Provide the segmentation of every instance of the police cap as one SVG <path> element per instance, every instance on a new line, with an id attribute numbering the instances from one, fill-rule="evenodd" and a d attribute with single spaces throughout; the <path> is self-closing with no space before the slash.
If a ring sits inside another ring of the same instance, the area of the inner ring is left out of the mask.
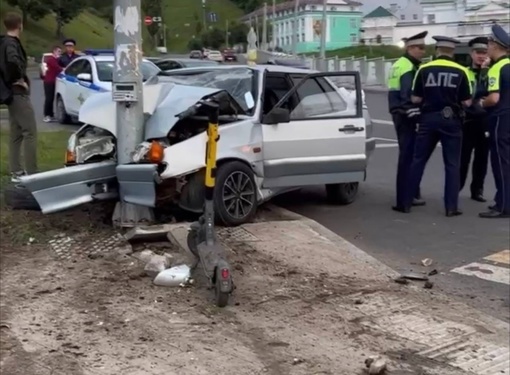
<path id="1" fill-rule="evenodd" d="M 490 38 L 490 40 L 506 48 L 510 48 L 510 36 L 500 25 L 496 24 L 495 23 L 492 27 L 492 34 Z"/>
<path id="2" fill-rule="evenodd" d="M 63 42 L 64 45 L 67 46 L 74 46 L 76 45 L 76 41 L 73 39 L 65 39 Z"/>
<path id="3" fill-rule="evenodd" d="M 408 47 L 418 45 L 425 45 L 425 37 L 427 36 L 428 32 L 429 31 L 425 31 L 407 38 L 403 38 L 402 41 L 404 41 L 405 45 L 405 47 Z"/>
<path id="4" fill-rule="evenodd" d="M 471 47 L 472 50 L 487 50 L 488 46 L 488 38 L 486 37 L 478 37 L 474 38 L 468 42 L 468 46 Z"/>
<path id="5" fill-rule="evenodd" d="M 436 42 L 436 47 L 441 47 L 446 48 L 455 49 L 457 45 L 458 43 L 459 45 L 460 41 L 453 38 L 448 37 L 444 36 L 434 36 L 432 37 Z"/>

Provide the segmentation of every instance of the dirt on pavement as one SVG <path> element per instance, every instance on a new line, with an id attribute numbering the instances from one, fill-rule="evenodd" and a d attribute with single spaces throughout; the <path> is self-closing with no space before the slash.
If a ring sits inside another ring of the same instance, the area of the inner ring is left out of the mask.
<path id="1" fill-rule="evenodd" d="M 367 283 L 353 278 L 333 276 L 313 267 L 314 254 L 309 254 L 310 267 L 305 272 L 275 257 L 261 253 L 247 243 L 231 249 L 228 256 L 234 267 L 234 281 L 237 287 L 229 307 L 220 310 L 213 305 L 213 292 L 207 289 L 201 277 L 194 286 L 172 288 L 156 287 L 143 272 L 143 265 L 132 256 L 113 254 L 94 257 L 79 255 L 67 260 L 59 259 L 46 243 L 12 244 L 2 242 L 0 257 L 1 261 L 0 374 L 5 375 L 80 375 L 84 374 L 125 375 L 275 374 L 310 375 L 315 374 L 352 375 L 364 373 L 363 359 L 372 354 L 386 354 L 400 364 L 394 374 L 457 374 L 457 372 L 422 372 L 419 360 L 406 355 L 405 345 L 398 351 L 385 347 L 386 337 L 371 335 L 354 320 L 349 320 L 338 300 L 351 305 L 360 303 L 372 293 L 397 293 L 400 286 L 387 283 Z M 111 231 L 105 224 L 80 234 L 80 242 L 93 241 L 100 233 Z M 90 221 L 81 219 L 72 226 L 77 229 L 79 223 L 87 227 Z M 168 242 L 167 252 L 177 252 Z M 427 363 L 427 367 L 433 369 L 437 363 Z"/>

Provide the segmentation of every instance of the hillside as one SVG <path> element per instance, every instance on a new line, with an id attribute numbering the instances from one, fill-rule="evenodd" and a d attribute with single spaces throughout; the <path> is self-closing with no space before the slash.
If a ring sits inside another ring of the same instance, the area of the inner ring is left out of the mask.
<path id="1" fill-rule="evenodd" d="M 201 1 L 179 0 L 163 0 L 163 18 L 167 26 L 167 43 L 169 51 L 180 52 L 186 51 L 188 43 L 193 37 L 200 35 L 201 29 L 198 25 L 202 23 L 203 13 Z M 77 40 L 79 49 L 92 48 L 113 48 L 113 34 L 112 25 L 106 20 L 97 16 L 93 9 L 81 13 L 78 17 L 64 27 L 63 32 L 66 37 L 71 37 Z M 35 21 L 30 19 L 26 26 L 22 39 L 30 56 L 38 56 L 42 53 L 50 50 L 52 46 L 62 42 L 55 38 L 55 19 L 53 15 L 49 15 L 41 20 Z M 231 23 L 241 17 L 243 13 L 236 5 L 229 0 L 209 0 L 206 7 L 206 14 L 216 13 L 216 22 L 207 21 L 208 26 L 224 29 L 228 19 Z M 4 0 L 0 0 L 0 16 L 14 9 L 6 4 Z M 147 32 L 144 27 L 144 50 L 149 51 L 151 43 Z"/>
<path id="2" fill-rule="evenodd" d="M 167 44 L 169 50 L 182 52 L 187 50 L 187 45 L 192 38 L 199 35 L 201 31 L 198 25 L 202 23 L 203 17 L 202 2 L 198 0 L 163 0 L 163 18 L 167 25 L 167 33 L 168 37 Z M 212 23 L 207 19 L 207 26 L 225 29 L 227 19 L 230 22 L 235 21 L 241 17 L 243 13 L 234 3 L 229 0 L 210 0 L 206 2 L 206 14 L 213 13 L 217 14 L 217 22 Z"/>
<path id="3" fill-rule="evenodd" d="M 113 36 L 112 25 L 89 11 L 85 11 L 63 28 L 63 32 L 66 37 L 71 37 L 77 40 L 78 48 L 111 48 L 113 45 Z M 49 15 L 38 21 L 29 20 L 29 23 L 25 27 L 22 37 L 23 42 L 28 54 L 31 56 L 39 57 L 42 53 L 50 51 L 52 46 L 63 42 L 55 38 L 55 20 L 53 15 Z M 0 16 L 14 9 L 7 5 L 4 0 L 0 0 Z"/>

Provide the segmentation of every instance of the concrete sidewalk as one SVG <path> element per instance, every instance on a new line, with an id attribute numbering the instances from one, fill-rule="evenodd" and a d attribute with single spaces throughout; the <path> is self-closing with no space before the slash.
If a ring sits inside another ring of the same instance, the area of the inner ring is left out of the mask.
<path id="1" fill-rule="evenodd" d="M 290 344 L 275 349 L 274 356 L 283 358 L 294 355 L 304 359 L 301 371 L 282 370 L 281 374 L 315 374 L 319 369 L 328 374 L 358 374 L 367 355 L 382 355 L 389 359 L 391 374 L 477 374 L 492 375 L 510 374 L 509 325 L 431 290 L 422 289 L 423 283 L 400 285 L 394 282 L 395 272 L 316 222 L 276 207 L 271 207 L 271 211 L 280 211 L 281 221 L 259 222 L 236 228 L 221 228 L 218 235 L 230 251 L 229 256 L 235 264 L 245 255 L 247 259 L 243 268 L 234 270 L 234 280 L 237 286 L 234 299 L 241 302 L 241 311 L 235 307 L 231 308 L 238 318 L 247 324 L 263 317 L 257 329 L 265 335 L 276 335 L 279 340 Z M 255 255 L 282 267 L 283 278 L 275 282 L 275 275 L 268 276 L 261 267 L 257 291 L 245 279 L 246 269 Z M 171 230 L 171 236 L 186 251 L 187 224 L 175 224 Z M 257 311 L 243 311 L 244 300 L 261 293 L 265 294 Z"/>

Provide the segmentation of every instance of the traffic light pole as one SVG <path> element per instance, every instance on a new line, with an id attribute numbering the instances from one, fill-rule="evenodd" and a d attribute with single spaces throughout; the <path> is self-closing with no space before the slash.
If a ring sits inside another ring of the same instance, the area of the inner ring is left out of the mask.
<path id="1" fill-rule="evenodd" d="M 143 87 L 143 80 L 141 72 L 142 57 L 143 53 L 142 49 L 141 0 L 114 0 L 114 28 L 115 62 L 113 75 L 112 92 L 113 99 L 116 103 L 116 121 L 117 157 L 118 165 L 131 163 L 131 155 L 137 145 L 144 141 Z M 145 223 L 153 221 L 153 214 L 151 208 L 131 204 L 123 201 L 123 191 L 120 187 L 120 200 L 117 204 L 113 217 L 114 226 L 129 227 L 136 226 L 140 221 Z"/>

